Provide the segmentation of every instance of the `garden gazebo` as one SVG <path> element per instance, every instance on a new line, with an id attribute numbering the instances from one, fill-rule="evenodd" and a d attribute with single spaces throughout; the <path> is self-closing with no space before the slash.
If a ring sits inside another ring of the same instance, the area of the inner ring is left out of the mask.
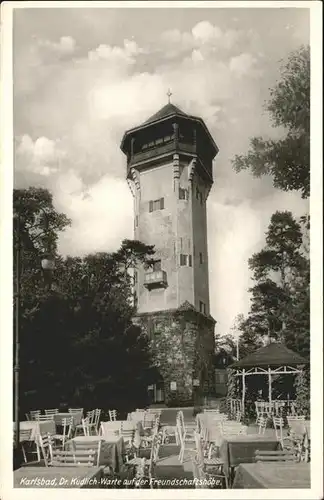
<path id="1" fill-rule="evenodd" d="M 281 343 L 272 342 L 258 349 L 244 358 L 232 364 L 229 368 L 236 371 L 235 376 L 242 376 L 242 392 L 241 396 L 242 404 L 242 414 L 244 414 L 246 386 L 246 377 L 253 375 L 266 375 L 268 378 L 268 396 L 269 404 L 272 405 L 272 378 L 274 375 L 287 374 L 297 374 L 303 371 L 301 365 L 309 364 L 307 360 Z"/>

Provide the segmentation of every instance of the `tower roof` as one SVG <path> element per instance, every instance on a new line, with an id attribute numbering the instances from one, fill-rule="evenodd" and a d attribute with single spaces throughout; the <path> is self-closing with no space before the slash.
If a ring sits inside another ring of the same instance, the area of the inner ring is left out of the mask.
<path id="1" fill-rule="evenodd" d="M 164 120 L 167 120 L 172 117 L 179 117 L 196 123 L 202 128 L 209 139 L 210 143 L 214 150 L 215 156 L 218 152 L 218 148 L 207 127 L 203 120 L 199 117 L 194 116 L 186 113 L 176 106 L 174 104 L 168 103 L 159 110 L 140 125 L 128 130 L 125 132 L 121 142 L 121 149 L 125 152 L 128 146 L 127 145 L 130 138 L 132 136 L 140 130 L 144 130 L 151 127 L 159 124 L 159 122 L 164 122 Z"/>
<path id="2" fill-rule="evenodd" d="M 172 116 L 177 115 L 188 117 L 188 115 L 174 105 L 170 103 L 168 103 L 144 122 L 145 125 L 155 122 L 172 115 Z"/>

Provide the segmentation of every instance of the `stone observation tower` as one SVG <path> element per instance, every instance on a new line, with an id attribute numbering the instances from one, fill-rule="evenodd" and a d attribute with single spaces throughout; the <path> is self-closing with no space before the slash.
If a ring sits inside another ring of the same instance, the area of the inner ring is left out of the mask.
<path id="1" fill-rule="evenodd" d="M 150 269 L 140 268 L 135 272 L 135 294 L 137 306 L 136 321 L 148 332 L 160 378 L 152 388 L 154 402 L 163 401 L 173 405 L 186 401 L 191 402 L 213 387 L 212 355 L 214 350 L 214 331 L 215 321 L 210 315 L 209 295 L 206 206 L 208 195 L 213 183 L 213 173 L 212 162 L 219 150 L 201 118 L 188 115 L 169 102 L 159 111 L 142 124 L 126 132 L 120 147 L 127 157 L 127 179 L 134 198 L 134 238 L 155 247 L 154 263 Z"/>

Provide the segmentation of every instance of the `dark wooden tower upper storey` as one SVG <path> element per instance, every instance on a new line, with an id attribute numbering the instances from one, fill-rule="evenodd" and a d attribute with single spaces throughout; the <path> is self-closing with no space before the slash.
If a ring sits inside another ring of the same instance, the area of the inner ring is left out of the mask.
<path id="1" fill-rule="evenodd" d="M 130 177 L 130 169 L 134 168 L 140 172 L 149 166 L 166 161 L 168 157 L 172 158 L 174 154 L 178 154 L 180 159 L 186 157 L 196 158 L 196 167 L 198 175 L 208 184 L 213 184 L 213 175 L 212 162 L 218 152 L 218 148 L 202 119 L 185 113 L 173 104 L 169 103 L 152 116 L 141 125 L 126 131 L 123 137 L 121 145 L 121 149 L 127 157 L 127 177 Z"/>

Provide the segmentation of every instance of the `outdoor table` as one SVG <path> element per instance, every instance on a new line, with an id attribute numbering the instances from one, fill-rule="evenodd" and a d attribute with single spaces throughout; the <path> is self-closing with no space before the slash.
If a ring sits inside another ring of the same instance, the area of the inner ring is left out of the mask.
<path id="1" fill-rule="evenodd" d="M 76 426 L 81 424 L 82 418 L 82 412 L 68 413 L 70 412 L 62 412 L 55 414 L 53 417 L 55 424 L 55 425 L 60 426 L 62 425 L 62 422 L 64 418 L 69 418 L 73 417 L 73 426 Z"/>
<path id="2" fill-rule="evenodd" d="M 100 481 L 103 476 L 103 467 L 88 466 L 49 467 L 32 466 L 28 467 L 22 467 L 14 471 L 14 487 L 17 488 L 93 488 L 100 486 Z"/>
<path id="3" fill-rule="evenodd" d="M 122 436 L 109 435 L 109 437 L 105 438 L 102 436 L 77 436 L 66 442 L 66 450 L 73 450 L 73 445 L 77 443 L 85 443 L 89 442 L 98 444 L 99 441 L 101 441 L 101 447 L 99 461 L 99 466 L 110 466 L 114 472 L 118 472 L 123 464 L 123 457 L 125 450 L 125 446 L 124 441 Z M 95 457 L 95 461 L 98 459 Z"/>
<path id="4" fill-rule="evenodd" d="M 103 438 L 106 435 L 110 435 L 114 433 L 117 437 L 120 435 L 120 431 L 122 424 L 124 429 L 128 429 L 133 428 L 135 432 L 134 439 L 134 447 L 140 447 L 141 438 L 144 434 L 144 430 L 141 421 L 138 422 L 126 420 L 127 421 L 115 421 L 101 422 L 100 433 L 101 431 Z"/>
<path id="5" fill-rule="evenodd" d="M 156 415 L 155 413 L 147 412 L 133 412 L 129 414 L 128 413 L 127 419 L 128 421 L 141 422 L 143 426 L 144 422 L 149 423 L 154 423 L 156 419 Z"/>
<path id="6" fill-rule="evenodd" d="M 220 424 L 224 419 L 224 415 L 222 414 L 217 415 L 209 413 L 201 413 L 196 415 L 197 429 L 207 440 L 207 441 L 212 442 L 219 447 L 222 436 L 220 428 Z M 225 421 L 231 423 L 232 421 L 227 420 Z M 237 424 L 237 422 L 233 421 L 233 423 Z"/>
<path id="7" fill-rule="evenodd" d="M 51 434 L 55 434 L 55 424 L 53 420 L 49 420 L 43 421 L 45 420 L 41 421 L 21 421 L 19 426 L 21 431 L 22 430 L 32 430 L 30 440 L 34 442 L 38 433 L 42 435 L 49 433 Z M 14 430 L 15 428 L 15 423 L 14 425 Z"/>
<path id="8" fill-rule="evenodd" d="M 232 488 L 235 489 L 270 489 L 289 488 L 293 489 L 310 488 L 310 464 L 302 462 L 299 463 L 277 462 L 278 463 L 270 462 L 245 463 L 238 466 L 236 472 Z"/>
<path id="9" fill-rule="evenodd" d="M 223 437 L 223 440 L 220 445 L 219 452 L 220 457 L 224 463 L 224 472 L 231 479 L 233 468 L 243 463 L 253 463 L 255 459 L 255 451 L 258 450 L 274 451 L 282 448 L 279 442 L 276 438 L 257 434 L 248 434 L 228 437 Z"/>

